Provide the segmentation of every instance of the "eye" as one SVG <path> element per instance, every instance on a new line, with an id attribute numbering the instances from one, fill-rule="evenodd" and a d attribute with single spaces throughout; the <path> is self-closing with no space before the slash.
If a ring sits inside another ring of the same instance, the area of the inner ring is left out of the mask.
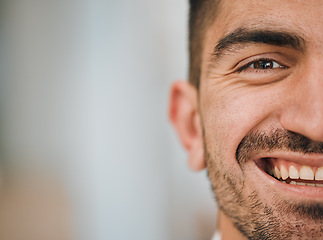
<path id="1" fill-rule="evenodd" d="M 282 65 L 276 61 L 271 59 L 258 59 L 260 60 L 253 61 L 248 63 L 240 68 L 239 71 L 240 72 L 249 68 L 251 70 L 266 70 L 282 68 L 286 68 L 286 66 Z"/>
<path id="2" fill-rule="evenodd" d="M 250 68 L 257 69 L 268 69 L 281 68 L 282 66 L 277 62 L 276 61 L 263 59 L 264 60 L 260 60 L 250 63 L 249 66 Z"/>

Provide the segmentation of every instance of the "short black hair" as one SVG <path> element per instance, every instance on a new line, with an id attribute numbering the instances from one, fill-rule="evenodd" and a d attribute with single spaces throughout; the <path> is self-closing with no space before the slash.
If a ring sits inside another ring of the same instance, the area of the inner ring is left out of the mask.
<path id="1" fill-rule="evenodd" d="M 216 15 L 220 2 L 220 0 L 189 0 L 190 5 L 189 24 L 189 79 L 190 83 L 198 89 L 200 80 L 201 70 L 201 64 L 203 48 L 203 42 L 206 31 L 209 26 L 214 22 Z"/>

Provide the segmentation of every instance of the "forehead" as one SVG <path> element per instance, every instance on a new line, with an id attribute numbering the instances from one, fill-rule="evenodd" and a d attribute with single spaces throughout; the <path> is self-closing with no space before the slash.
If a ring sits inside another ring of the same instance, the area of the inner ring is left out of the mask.
<path id="1" fill-rule="evenodd" d="M 323 26 L 323 0 L 309 0 L 305 1 L 295 0 L 273 0 L 269 1 L 249 0 L 222 0 L 215 23 L 211 29 L 216 30 L 217 36 L 222 37 L 238 28 L 250 28 L 248 29 L 264 28 L 270 30 L 292 30 L 301 34 L 307 34 L 320 33 Z M 323 38 L 323 34 L 321 34 L 321 39 Z"/>

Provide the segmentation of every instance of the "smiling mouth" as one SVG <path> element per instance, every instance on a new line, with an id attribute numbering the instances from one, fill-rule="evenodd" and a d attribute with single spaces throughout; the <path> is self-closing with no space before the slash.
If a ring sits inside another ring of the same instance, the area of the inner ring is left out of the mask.
<path id="1" fill-rule="evenodd" d="M 287 184 L 303 186 L 316 187 L 323 187 L 323 166 L 315 166 L 303 165 L 299 163 L 293 162 L 277 158 L 268 157 L 262 158 L 257 160 L 256 163 L 260 169 L 262 169 L 264 172 L 282 183 Z"/>

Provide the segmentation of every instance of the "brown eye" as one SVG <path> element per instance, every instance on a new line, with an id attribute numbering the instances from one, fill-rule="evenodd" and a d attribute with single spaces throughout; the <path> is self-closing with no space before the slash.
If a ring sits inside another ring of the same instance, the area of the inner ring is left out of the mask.
<path id="1" fill-rule="evenodd" d="M 276 61 L 270 60 L 259 60 L 257 61 L 256 61 L 250 64 L 249 67 L 255 69 L 268 69 L 281 68 L 282 66 L 278 63 Z"/>
<path id="2" fill-rule="evenodd" d="M 257 73 L 263 72 L 264 74 L 267 70 L 268 71 L 276 69 L 283 69 L 288 68 L 287 66 L 283 65 L 272 59 L 268 58 L 260 58 L 257 60 L 251 61 L 238 69 L 237 72 L 240 73 L 245 71 Z"/>

